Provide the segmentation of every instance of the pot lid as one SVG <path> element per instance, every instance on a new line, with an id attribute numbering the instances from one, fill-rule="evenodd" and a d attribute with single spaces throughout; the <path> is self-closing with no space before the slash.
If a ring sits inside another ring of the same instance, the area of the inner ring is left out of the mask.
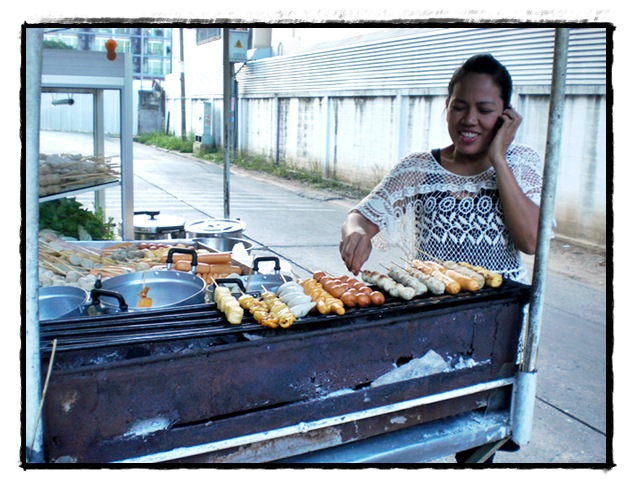
<path id="1" fill-rule="evenodd" d="M 160 215 L 160 211 L 141 211 L 135 213 L 133 221 L 135 232 L 150 233 L 158 233 L 176 230 L 184 230 L 184 220 L 176 216 L 164 215 Z"/>
<path id="2" fill-rule="evenodd" d="M 210 234 L 219 235 L 245 231 L 246 226 L 241 220 L 221 219 L 210 219 L 208 220 L 198 221 L 187 224 L 186 229 L 187 232 L 202 234 Z"/>

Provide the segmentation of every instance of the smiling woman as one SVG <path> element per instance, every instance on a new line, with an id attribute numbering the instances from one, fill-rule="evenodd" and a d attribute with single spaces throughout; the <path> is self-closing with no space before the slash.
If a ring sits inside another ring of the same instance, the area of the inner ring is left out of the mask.
<path id="1" fill-rule="evenodd" d="M 523 118 L 510 105 L 512 81 L 507 69 L 488 53 L 472 57 L 456 70 L 448 86 L 446 123 L 452 143 L 445 148 L 411 154 L 398 163 L 360 204 L 351 210 L 342 226 L 341 255 L 349 270 L 357 274 L 370 255 L 372 248 L 401 247 L 408 259 L 432 257 L 444 261 L 464 261 L 483 267 L 517 281 L 527 281 L 527 275 L 521 259 L 521 253 L 531 254 L 535 252 L 542 180 L 542 163 L 536 151 L 513 141 Z"/>

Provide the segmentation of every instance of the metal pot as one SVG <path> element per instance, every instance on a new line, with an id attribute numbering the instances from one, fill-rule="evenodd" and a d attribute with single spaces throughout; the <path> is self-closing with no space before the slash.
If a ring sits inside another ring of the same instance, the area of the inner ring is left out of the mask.
<path id="1" fill-rule="evenodd" d="M 204 303 L 206 282 L 194 273 L 197 265 L 197 255 L 195 250 L 187 249 L 173 248 L 168 251 L 167 262 L 167 270 L 152 270 L 136 272 L 112 277 L 103 281 L 98 280 L 95 288 L 109 292 L 98 298 L 108 306 L 118 306 L 121 311 L 145 311 L 163 308 L 202 304 Z M 191 263 L 192 267 L 191 272 L 172 271 L 173 253 L 184 253 L 192 255 Z M 140 293 L 144 286 L 148 288 L 147 297 L 152 299 L 152 307 L 137 307 L 140 297 Z M 93 296 L 93 301 L 97 298 Z"/>
<path id="2" fill-rule="evenodd" d="M 83 315 L 83 308 L 88 301 L 89 297 L 88 292 L 80 288 L 69 286 L 50 286 L 39 289 L 39 314 L 42 321 L 73 317 L 77 317 Z"/>
<path id="3" fill-rule="evenodd" d="M 189 223 L 185 226 L 186 238 L 214 238 L 218 237 L 231 238 L 241 238 L 246 227 L 244 223 L 239 220 L 223 219 L 211 219 L 209 220 L 197 221 Z"/>
<path id="4" fill-rule="evenodd" d="M 249 275 L 230 278 L 219 278 L 215 280 L 218 284 L 227 286 L 236 285 L 241 292 L 250 294 L 254 296 L 259 296 L 264 289 L 276 293 L 280 286 L 287 281 L 293 281 L 293 277 L 281 274 L 281 265 L 278 257 L 274 256 L 263 256 L 254 258 L 252 271 Z M 274 273 L 259 273 L 259 264 L 271 260 L 274 264 Z M 207 287 L 208 299 L 213 297 L 214 284 Z"/>
<path id="5" fill-rule="evenodd" d="M 160 211 L 140 211 L 134 213 L 134 234 L 135 240 L 153 240 L 174 239 L 183 238 L 185 235 L 184 229 L 185 225 L 184 220 L 178 217 L 166 215 L 160 216 Z"/>
<path id="6" fill-rule="evenodd" d="M 226 237 L 208 237 L 206 238 L 194 238 L 193 241 L 198 242 L 209 248 L 219 252 L 232 252 L 235 245 L 239 244 L 243 245 L 247 253 L 254 247 L 254 243 L 245 239 Z"/>

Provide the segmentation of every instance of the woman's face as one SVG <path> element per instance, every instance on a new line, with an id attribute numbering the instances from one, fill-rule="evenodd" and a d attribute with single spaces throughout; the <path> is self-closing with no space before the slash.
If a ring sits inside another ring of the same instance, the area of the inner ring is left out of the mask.
<path id="1" fill-rule="evenodd" d="M 457 152 L 472 156 L 486 152 L 497 130 L 499 119 L 504 109 L 504 105 L 500 89 L 489 75 L 476 73 L 468 73 L 460 82 L 455 85 L 453 92 L 447 100 L 447 121 L 449 134 Z"/>

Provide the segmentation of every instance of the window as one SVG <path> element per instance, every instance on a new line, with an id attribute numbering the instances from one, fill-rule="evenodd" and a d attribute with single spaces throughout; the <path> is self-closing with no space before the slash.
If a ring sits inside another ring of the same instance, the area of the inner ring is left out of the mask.
<path id="1" fill-rule="evenodd" d="M 222 38 L 222 28 L 196 28 L 196 41 L 197 45 L 212 41 Z"/>

